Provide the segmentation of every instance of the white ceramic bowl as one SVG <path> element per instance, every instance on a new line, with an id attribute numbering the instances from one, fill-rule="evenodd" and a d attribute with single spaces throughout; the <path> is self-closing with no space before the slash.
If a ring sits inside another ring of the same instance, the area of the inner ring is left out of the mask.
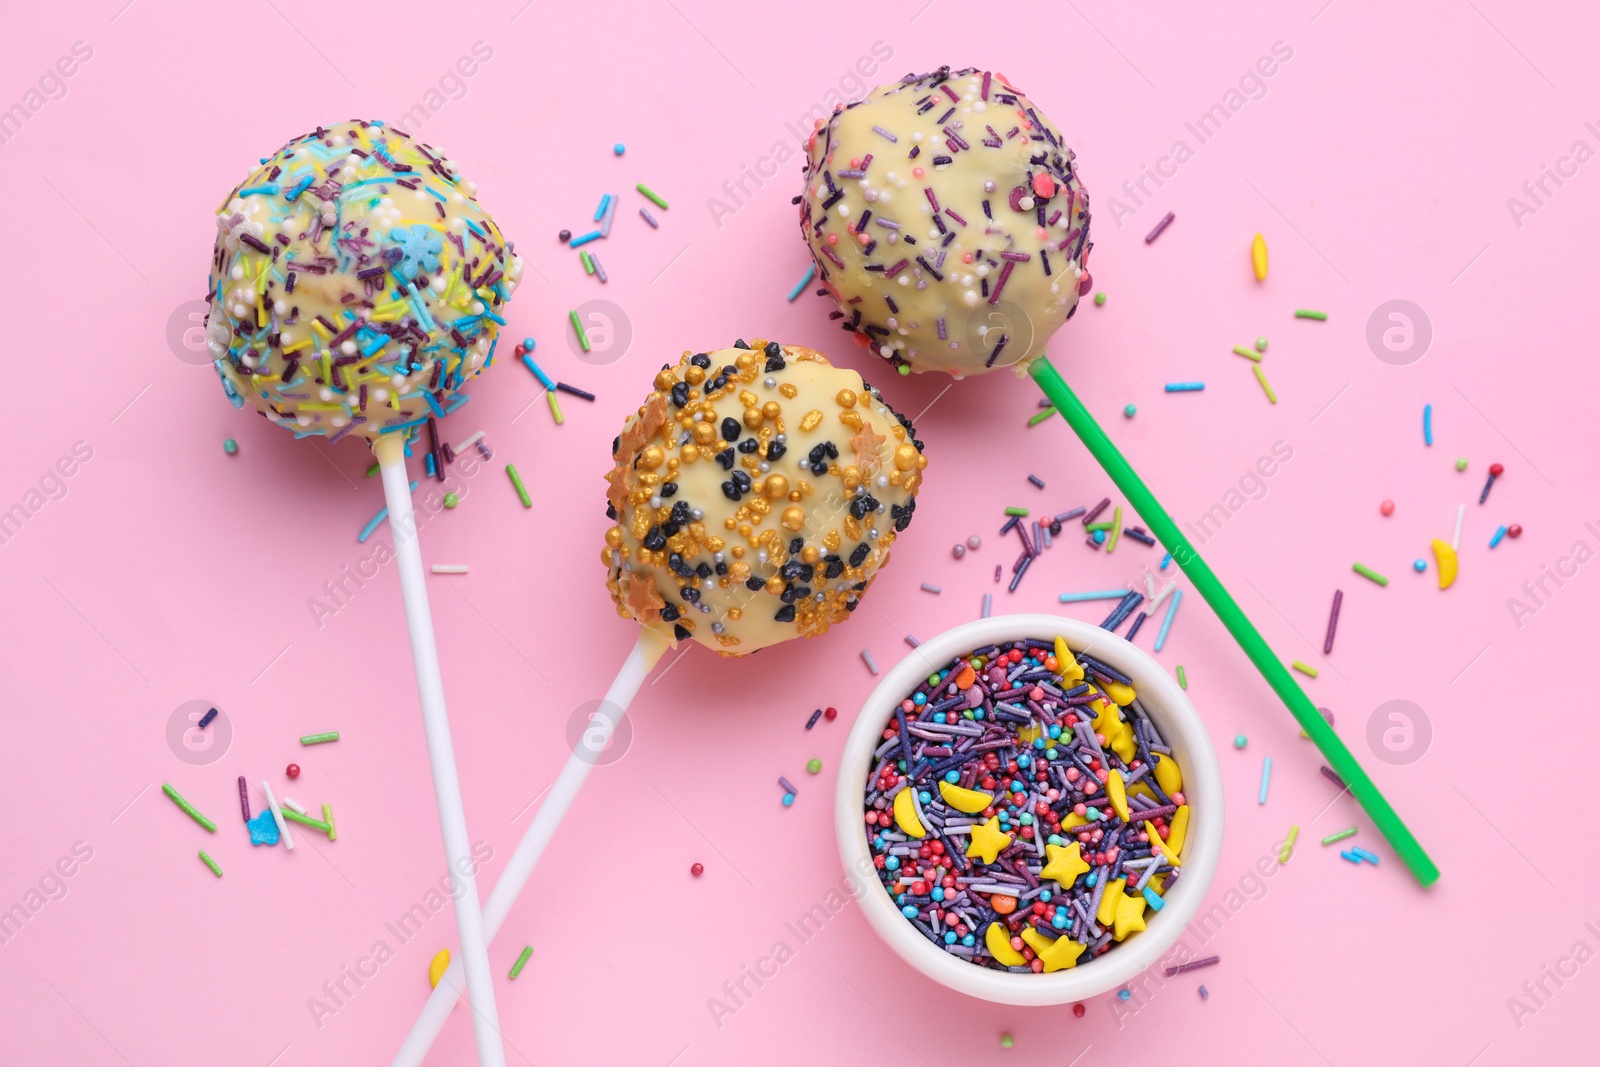
<path id="1" fill-rule="evenodd" d="M 1014 614 L 964 623 L 922 644 L 883 676 L 859 713 L 845 744 L 836 796 L 836 833 L 845 870 L 864 888 L 860 902 L 868 922 L 890 948 L 918 971 L 951 989 L 989 1001 L 1026 1006 L 1054 1005 L 1088 999 L 1122 986 L 1161 958 L 1176 942 L 1196 914 L 1214 876 L 1222 843 L 1223 799 L 1219 764 L 1203 723 L 1183 690 L 1150 656 L 1127 641 L 1092 624 L 1046 614 Z M 1182 853 L 1183 875 L 1165 896 L 1162 911 L 1146 913 L 1147 930 L 1130 936 L 1097 959 L 1053 973 L 1014 973 L 981 967 L 938 949 L 906 920 L 877 879 L 863 821 L 863 798 L 876 747 L 895 706 L 936 670 L 973 649 L 1020 639 L 1051 640 L 1060 635 L 1075 652 L 1087 653 L 1130 677 L 1142 704 L 1179 763 L 1191 816 Z"/>

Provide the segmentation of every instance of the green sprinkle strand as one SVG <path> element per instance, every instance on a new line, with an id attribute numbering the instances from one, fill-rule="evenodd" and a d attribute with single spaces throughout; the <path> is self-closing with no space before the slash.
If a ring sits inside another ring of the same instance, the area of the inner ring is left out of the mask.
<path id="1" fill-rule="evenodd" d="M 1306 319 L 1318 321 L 1326 321 L 1328 317 L 1327 313 L 1319 311 L 1307 309 L 1297 309 L 1295 312 L 1295 317 L 1301 319 Z"/>
<path id="2" fill-rule="evenodd" d="M 216 877 L 223 877 L 223 871 L 216 861 L 203 850 L 198 851 L 199 858 L 203 861 Z"/>
<path id="3" fill-rule="evenodd" d="M 1009 506 L 1004 509 L 1004 513 L 1008 516 L 1019 517 L 1019 518 L 1028 516 L 1030 510 L 1023 507 Z"/>
<path id="4" fill-rule="evenodd" d="M 201 813 L 191 804 L 173 787 L 169 784 L 163 783 L 163 792 L 183 811 L 210 833 L 216 833 L 216 826 L 211 820 Z"/>
<path id="5" fill-rule="evenodd" d="M 569 320 L 579 341 L 581 347 L 584 352 L 591 352 L 591 346 L 587 335 L 575 309 L 569 312 Z"/>
<path id="6" fill-rule="evenodd" d="M 1291 666 L 1295 669 L 1313 678 L 1318 677 L 1319 671 L 1315 668 L 1297 659 L 1292 661 Z"/>
<path id="7" fill-rule="evenodd" d="M 518 977 L 533 954 L 533 947 L 530 945 L 526 945 L 509 972 L 509 979 L 515 979 Z"/>
<path id="8" fill-rule="evenodd" d="M 1321 844 L 1325 846 L 1338 842 L 1353 836 L 1358 832 L 1358 828 L 1353 827 L 1348 829 L 1337 832 L 1321 839 Z"/>
<path id="9" fill-rule="evenodd" d="M 1036 426 L 1052 416 L 1057 414 L 1057 410 L 1053 405 L 1040 411 L 1031 417 L 1028 421 L 1029 428 Z"/>
<path id="10" fill-rule="evenodd" d="M 514 465 L 508 462 L 505 469 L 524 507 L 529 509 L 533 506 L 530 496 Z"/>
<path id="11" fill-rule="evenodd" d="M 636 186 L 637 191 L 639 192 L 663 210 L 668 210 L 668 203 L 661 196 L 650 189 L 642 183 L 638 183 Z"/>
<path id="12" fill-rule="evenodd" d="M 1357 561 L 1351 566 L 1354 572 L 1374 582 L 1380 586 L 1388 586 L 1388 579 L 1384 576 Z"/>
<path id="13" fill-rule="evenodd" d="M 286 806 L 281 806 L 280 810 L 285 819 L 310 827 L 326 834 L 330 832 L 331 828 L 329 824 L 298 812 Z"/>
<path id="14" fill-rule="evenodd" d="M 312 745 L 338 741 L 341 735 L 336 731 L 329 732 L 302 736 L 299 740 L 302 746 Z"/>
<path id="15" fill-rule="evenodd" d="M 1176 675 L 1181 689 L 1187 690 L 1187 681 L 1185 669 L 1181 664 L 1176 666 Z"/>

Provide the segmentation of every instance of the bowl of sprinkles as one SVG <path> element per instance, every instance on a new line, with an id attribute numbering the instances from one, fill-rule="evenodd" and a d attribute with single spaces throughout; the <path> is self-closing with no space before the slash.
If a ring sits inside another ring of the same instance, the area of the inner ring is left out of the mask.
<path id="1" fill-rule="evenodd" d="M 1085 622 L 1038 613 L 976 619 L 925 642 L 887 673 L 863 706 L 846 743 L 836 801 L 836 828 L 845 869 L 865 883 L 861 903 L 870 924 L 895 952 L 928 977 L 974 997 L 1017 1005 L 1051 1005 L 1081 1000 L 1119 988 L 1170 950 L 1197 911 L 1213 877 L 1221 844 L 1223 813 L 1219 765 L 1204 724 L 1183 691 L 1150 656 L 1116 635 Z"/>

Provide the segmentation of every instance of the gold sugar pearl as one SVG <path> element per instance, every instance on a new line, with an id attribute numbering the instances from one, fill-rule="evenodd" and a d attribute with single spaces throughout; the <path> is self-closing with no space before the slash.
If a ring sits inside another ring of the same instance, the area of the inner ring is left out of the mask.
<path id="1" fill-rule="evenodd" d="M 613 526 L 606 531 L 605 538 L 606 544 L 612 548 L 620 547 L 623 541 L 623 530 L 618 526 Z"/>
<path id="2" fill-rule="evenodd" d="M 766 419 L 777 419 L 781 415 L 782 407 L 777 401 L 770 400 L 761 405 L 761 412 Z"/>
<path id="3" fill-rule="evenodd" d="M 781 577 L 773 576 L 766 581 L 764 588 L 768 594 L 776 596 L 780 595 L 784 592 L 785 582 Z"/>
<path id="4" fill-rule="evenodd" d="M 665 451 L 659 446 L 652 445 L 644 449 L 640 455 L 641 464 L 646 468 L 652 470 L 661 466 L 665 461 Z"/>
<path id="5" fill-rule="evenodd" d="M 736 545 L 730 550 L 732 555 L 735 559 L 742 559 L 746 551 L 745 547 L 741 545 Z"/>
<path id="6" fill-rule="evenodd" d="M 654 383 L 656 389 L 665 392 L 669 392 L 677 382 L 677 378 L 670 369 L 663 369 L 655 376 Z"/>
<path id="7" fill-rule="evenodd" d="M 801 561 L 809 565 L 815 565 L 821 558 L 821 551 L 816 545 L 808 545 L 803 547 L 801 554 Z"/>
<path id="8" fill-rule="evenodd" d="M 735 367 L 740 370 L 747 370 L 754 366 L 756 357 L 753 351 L 745 350 L 740 353 L 735 359 Z"/>
<path id="9" fill-rule="evenodd" d="M 717 428 L 709 422 L 702 421 L 694 424 L 691 432 L 696 442 L 702 445 L 711 445 L 717 438 Z"/>
<path id="10" fill-rule="evenodd" d="M 791 505 L 782 511 L 780 521 L 785 528 L 797 532 L 804 528 L 806 516 L 803 508 Z"/>
<path id="11" fill-rule="evenodd" d="M 914 446 L 907 444 L 903 444 L 896 447 L 894 454 L 895 467 L 902 471 L 917 470 L 919 454 Z"/>
<path id="12" fill-rule="evenodd" d="M 854 392 L 847 388 L 840 390 L 836 397 L 836 402 L 840 407 L 848 409 L 854 407 L 857 402 Z"/>
<path id="13" fill-rule="evenodd" d="M 765 480 L 764 489 L 765 494 L 768 498 L 776 500 L 787 495 L 789 491 L 789 481 L 785 475 L 771 472 Z"/>
<path id="14" fill-rule="evenodd" d="M 753 430 L 758 429 L 762 424 L 764 420 L 764 415 L 761 407 L 751 407 L 744 408 L 742 420 L 746 428 Z"/>
<path id="15" fill-rule="evenodd" d="M 706 379 L 706 373 L 704 369 L 696 365 L 690 365 L 685 372 L 685 380 L 692 385 L 699 385 Z"/>
<path id="16" fill-rule="evenodd" d="M 685 463 L 695 463 L 700 457 L 700 450 L 698 446 L 692 442 L 684 445 L 681 451 L 682 458 Z"/>
<path id="17" fill-rule="evenodd" d="M 736 522 L 734 518 L 730 516 L 724 520 L 725 528 L 731 531 L 736 529 Z"/>

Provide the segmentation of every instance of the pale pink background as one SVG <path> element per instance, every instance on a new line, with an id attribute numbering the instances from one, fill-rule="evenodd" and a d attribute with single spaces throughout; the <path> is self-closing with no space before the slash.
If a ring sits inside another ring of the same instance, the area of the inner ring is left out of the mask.
<path id="1" fill-rule="evenodd" d="M 759 332 L 863 362 L 815 297 L 783 302 L 806 262 L 789 203 L 800 177 L 794 160 L 717 227 L 706 200 L 794 136 L 787 128 L 881 40 L 887 80 L 949 62 L 1002 69 L 1067 131 L 1096 204 L 1094 277 L 1110 294 L 1056 337 L 1052 354 L 1180 520 L 1194 520 L 1280 439 L 1295 456 L 1204 551 L 1278 650 L 1322 668 L 1307 685 L 1444 868 L 1438 887 L 1422 893 L 1348 800 L 1334 803 L 1315 754 L 1197 596 L 1186 597 L 1161 662 L 1184 665 L 1228 775 L 1228 832 L 1215 901 L 1298 822 L 1299 852 L 1207 947 L 1225 962 L 1135 1001 L 1137 1016 L 991 1006 L 942 991 L 884 953 L 852 905 L 803 947 L 784 928 L 837 883 L 830 777 L 850 719 L 872 681 L 857 652 L 894 662 L 903 641 L 972 617 L 1015 542 L 994 536 L 1005 504 L 1060 510 L 1106 495 L 1110 486 L 1058 419 L 1027 431 L 1034 393 L 1002 375 L 962 385 L 871 375 L 918 424 L 932 462 L 917 518 L 858 618 L 821 640 L 730 663 L 693 648 L 639 696 L 632 751 L 597 774 L 493 949 L 499 975 L 527 942 L 536 956 L 498 995 L 512 1063 L 1000 1063 L 999 1034 L 1028 1062 L 1529 1064 L 1591 1050 L 1600 965 L 1587 965 L 1519 1028 L 1506 1001 L 1595 932 L 1591 685 L 1600 564 L 1590 563 L 1519 629 L 1505 602 L 1597 525 L 1593 234 L 1600 223 L 1600 163 L 1589 163 L 1519 228 L 1505 202 L 1580 137 L 1594 150 L 1596 16 L 1582 5 L 1301 0 L 1207 5 L 641 2 L 612 4 L 358 4 L 344 17 L 304 0 L 202 5 L 109 2 L 19 7 L 0 37 L 0 104 L 9 105 L 79 39 L 94 55 L 0 152 L 1 348 L 8 406 L 0 506 L 10 507 L 81 439 L 94 456 L 0 553 L 6 744 L 0 748 L 0 907 L 10 907 L 80 840 L 94 856 L 0 953 L 0 1062 L 10 1065 L 384 1063 L 425 997 L 427 960 L 455 937 L 445 911 L 318 1029 L 306 1001 L 370 949 L 443 871 L 396 581 L 388 568 L 318 630 L 306 601 L 371 550 L 354 536 L 381 501 L 360 446 L 303 443 L 226 403 L 212 371 L 174 358 L 168 316 L 202 292 L 215 204 L 251 161 L 322 121 L 399 116 L 481 38 L 494 55 L 418 134 L 454 155 L 533 268 L 509 315 L 552 374 L 600 394 L 554 427 L 524 369 L 504 358 L 449 427 L 454 441 L 480 426 L 540 499 L 524 511 L 496 466 L 424 533 L 427 560 L 471 563 L 470 577 L 430 580 L 470 824 L 494 850 L 489 886 L 567 752 L 567 716 L 603 688 L 634 635 L 604 595 L 600 554 L 606 446 L 661 361 Z M 1294 56 L 1149 204 L 1118 228 L 1108 199 L 1133 178 L 1280 39 Z M 236 774 L 337 809 L 339 842 L 252 850 L 236 813 Z M 996 610 L 1052 610 L 1058 591 L 1118 585 L 1158 556 L 1131 543 L 1108 558 L 1067 537 Z M 1435 325 L 1433 351 L 1409 368 L 1380 363 L 1364 341 L 1367 315 L 1392 297 L 1418 302 Z M 568 354 L 566 310 L 596 296 L 625 307 L 635 336 L 624 359 L 596 368 Z M 1408 767 L 1371 759 L 1364 727 L 1380 703 L 1411 699 L 1432 720 L 1432 750 Z M 193 768 L 168 751 L 167 716 L 191 698 L 219 703 L 236 731 L 223 760 Z M 623 194 L 601 288 L 553 238 L 563 225 L 581 233 L 602 191 Z M 782 938 L 797 955 L 719 1030 L 706 1003 Z M 1447 594 L 1408 568 L 1470 499 L 1460 582 Z M 1383 865 L 1353 869 L 1315 838 L 1354 823 Z M 1270 407 L 1231 346 L 1261 335 L 1280 404 Z M 470 1031 L 458 1011 L 431 1062 L 471 1063 Z M 206 836 L 159 794 L 169 780 L 220 823 Z M 654 232 L 635 215 L 641 179 L 672 201 Z M 1319 655 L 1333 588 L 1347 592 L 1336 653 Z M 1251 280 L 1246 248 L 1258 229 L 1271 245 L 1271 278 Z M 1508 468 L 1485 508 L 1474 502 L 1490 461 Z M 1261 756 L 1276 760 L 1270 803 L 1254 800 Z M 1488 552 L 1493 525 L 1514 520 L 1527 533 Z M 1392 577 L 1383 590 L 1349 573 L 1356 558 Z M 976 531 L 985 548 L 956 564 L 949 545 Z M 329 728 L 344 740 L 305 752 L 295 738 Z M 818 704 L 838 705 L 840 721 L 801 730 Z M 1172 379 L 1205 379 L 1203 395 L 1163 395 Z M 1141 237 L 1167 209 L 1178 221 L 1151 247 Z M 1420 444 L 1423 403 L 1434 404 L 1435 446 Z M 779 773 L 801 787 L 793 809 L 779 806 Z M 194 857 L 204 845 L 227 870 L 217 881 Z M 1328 310 L 1327 324 L 1293 321 L 1298 306 Z"/>

